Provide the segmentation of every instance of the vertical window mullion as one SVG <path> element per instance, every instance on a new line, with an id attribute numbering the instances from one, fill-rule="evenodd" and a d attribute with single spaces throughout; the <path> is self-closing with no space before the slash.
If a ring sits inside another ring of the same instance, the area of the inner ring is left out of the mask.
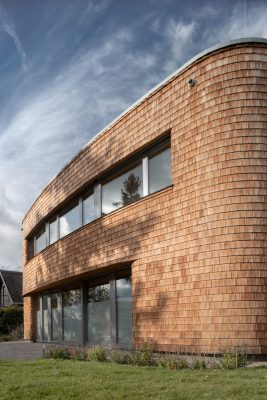
<path id="1" fill-rule="evenodd" d="M 52 324 L 51 317 L 52 319 L 51 304 L 51 294 L 49 294 L 48 297 L 48 340 L 50 343 L 52 336 Z"/>
<path id="2" fill-rule="evenodd" d="M 83 200 L 81 195 L 79 198 L 79 222 L 81 228 L 83 225 Z"/>
<path id="3" fill-rule="evenodd" d="M 110 279 L 110 317 L 111 337 L 111 344 L 114 348 L 117 344 L 117 314 L 116 295 L 116 282 L 115 275 L 112 275 Z"/>
<path id="4" fill-rule="evenodd" d="M 143 196 L 147 196 L 149 193 L 148 175 L 148 158 L 147 156 L 142 159 L 142 163 L 143 181 Z"/>
<path id="5" fill-rule="evenodd" d="M 101 200 L 101 183 L 100 185 L 99 183 L 94 186 L 94 213 L 95 219 L 100 218 L 102 213 Z"/>

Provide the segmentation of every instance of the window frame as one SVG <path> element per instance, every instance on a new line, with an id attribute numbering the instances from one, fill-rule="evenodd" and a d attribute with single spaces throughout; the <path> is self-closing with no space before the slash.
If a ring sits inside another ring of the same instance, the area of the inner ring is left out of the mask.
<path id="1" fill-rule="evenodd" d="M 73 199 L 48 219 L 40 225 L 33 235 L 27 238 L 28 245 L 27 256 L 27 261 L 28 261 L 51 245 L 55 244 L 59 240 L 63 239 L 82 227 L 91 223 L 98 219 L 111 214 L 123 208 L 135 203 L 143 198 L 172 186 L 172 183 L 153 192 L 149 192 L 149 159 L 159 154 L 169 148 L 171 149 L 171 140 L 170 129 L 163 134 L 159 140 L 151 144 L 149 148 L 141 150 L 127 159 L 119 163 L 101 176 L 95 182 L 90 184 L 82 193 Z M 131 203 L 117 208 L 106 214 L 102 214 L 102 187 L 116 178 L 141 165 L 142 175 L 142 196 Z M 63 236 L 60 236 L 60 218 L 76 207 L 78 205 L 79 221 L 78 227 L 67 234 Z M 88 223 L 84 223 L 83 212 L 83 202 L 89 195 L 93 195 L 94 203 L 94 219 Z M 46 237 L 46 243 L 44 248 L 37 253 L 36 242 L 38 233 L 42 228 L 44 226 Z M 57 240 L 50 244 L 50 224 L 57 219 Z M 29 250 L 30 242 L 33 241 L 33 254 Z M 171 179 L 172 177 L 172 165 L 170 165 Z"/>

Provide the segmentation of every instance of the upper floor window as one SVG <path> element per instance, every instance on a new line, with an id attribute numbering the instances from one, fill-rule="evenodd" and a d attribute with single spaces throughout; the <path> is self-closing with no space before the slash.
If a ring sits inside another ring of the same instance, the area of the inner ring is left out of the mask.
<path id="1" fill-rule="evenodd" d="M 49 227 L 49 244 L 51 244 L 58 240 L 58 219 L 56 216 L 56 218 L 51 221 L 50 220 Z"/>
<path id="2" fill-rule="evenodd" d="M 45 225 L 43 225 L 43 226 L 37 234 L 35 238 L 35 253 L 37 253 L 43 250 L 46 246 L 46 232 Z"/>
<path id="3" fill-rule="evenodd" d="M 60 234 L 60 238 L 61 238 L 72 232 L 80 227 L 80 220 L 79 205 L 77 202 L 77 204 L 59 217 Z"/>
<path id="4" fill-rule="evenodd" d="M 83 198 L 83 225 L 87 224 L 91 222 L 95 219 L 94 204 L 94 193 L 90 193 L 90 194 Z"/>
<path id="5" fill-rule="evenodd" d="M 120 208 L 128 205 L 147 195 L 158 191 L 171 185 L 171 155 L 170 140 L 168 137 L 152 147 L 133 157 L 115 170 L 108 179 L 104 177 L 82 194 L 71 206 L 55 215 L 43 225 L 42 229 L 32 238 L 28 242 L 28 254 L 29 260 L 33 255 L 32 249 L 34 246 L 34 255 L 41 251 L 47 246 L 62 238 L 68 234 L 102 216 L 110 213 Z"/>
<path id="6" fill-rule="evenodd" d="M 149 156 L 148 165 L 148 171 L 149 193 L 155 192 L 163 188 L 171 185 L 171 151 L 170 147 L 150 157 Z"/>
<path id="7" fill-rule="evenodd" d="M 128 205 L 142 197 L 143 193 L 142 180 L 142 166 L 141 164 L 114 179 L 103 185 L 102 186 L 102 215 L 107 214 L 121 207 Z"/>

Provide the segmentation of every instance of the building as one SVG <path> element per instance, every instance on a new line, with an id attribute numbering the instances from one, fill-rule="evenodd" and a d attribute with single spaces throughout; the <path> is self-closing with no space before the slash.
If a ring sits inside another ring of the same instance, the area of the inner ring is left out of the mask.
<path id="1" fill-rule="evenodd" d="M 211 48 L 190 61 L 139 100 L 89 142 L 46 186 L 30 208 L 23 221 L 25 333 L 25 339 L 83 344 L 100 344 L 126 347 L 137 346 L 144 342 L 152 342 L 158 351 L 184 351 L 212 353 L 239 346 L 249 353 L 261 354 L 267 352 L 267 129 L 267 39 L 249 38 L 234 41 Z"/>
<path id="2" fill-rule="evenodd" d="M 22 272 L 3 269 L 0 269 L 0 307 L 15 305 L 23 305 L 22 288 Z"/>

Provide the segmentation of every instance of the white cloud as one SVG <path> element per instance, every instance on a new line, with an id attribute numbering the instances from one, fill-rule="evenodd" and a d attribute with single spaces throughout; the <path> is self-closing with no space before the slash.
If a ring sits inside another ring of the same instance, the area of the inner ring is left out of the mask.
<path id="1" fill-rule="evenodd" d="M 0 5 L 0 22 L 1 30 L 5 32 L 6 34 L 10 36 L 13 41 L 16 48 L 18 54 L 21 60 L 23 69 L 25 73 L 27 71 L 29 66 L 29 62 L 18 35 L 17 34 L 14 23 L 4 11 L 1 6 L 1 3 Z"/>

